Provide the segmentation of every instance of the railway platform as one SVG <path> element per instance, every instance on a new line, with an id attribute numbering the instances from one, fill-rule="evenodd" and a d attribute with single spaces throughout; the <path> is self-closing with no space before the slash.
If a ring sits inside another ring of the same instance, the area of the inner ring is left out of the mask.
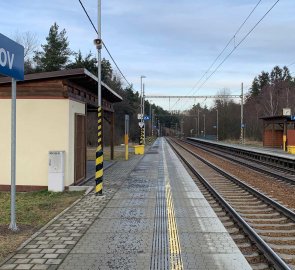
<path id="1" fill-rule="evenodd" d="M 164 270 L 172 269 L 179 270 L 216 269 L 232 270 L 252 269 L 248 263 L 176 155 L 165 140 L 161 137 L 148 149 L 142 158 L 138 157 L 129 161 L 123 165 L 119 163 L 111 167 L 107 172 L 111 178 L 106 176 L 105 197 L 96 196 L 92 193 L 86 196 L 72 208 L 59 216 L 28 242 L 8 261 L 0 269 L 93 269 Z"/>
<path id="2" fill-rule="evenodd" d="M 212 141 L 199 138 L 192 137 L 188 137 L 188 139 L 193 141 L 197 141 L 214 145 L 222 146 L 228 148 L 236 149 L 238 151 L 245 151 L 258 155 L 271 156 L 275 158 L 279 158 L 292 161 L 295 161 L 295 155 L 286 152 L 281 149 L 275 148 L 260 147 L 245 145 L 240 144 L 240 145 L 236 144 L 232 144 L 218 141 Z"/>

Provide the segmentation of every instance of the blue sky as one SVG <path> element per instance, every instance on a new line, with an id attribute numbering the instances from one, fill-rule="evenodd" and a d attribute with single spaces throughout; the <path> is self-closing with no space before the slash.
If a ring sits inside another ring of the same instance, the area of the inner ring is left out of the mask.
<path id="1" fill-rule="evenodd" d="M 259 0 L 185 0 L 181 1 L 171 0 L 102 0 L 102 33 L 103 39 L 129 82 L 133 83 L 136 90 L 140 87 L 140 75 L 145 75 L 146 91 L 148 95 L 156 94 L 169 95 L 185 95 L 189 93 L 198 95 L 215 94 L 223 88 L 229 88 L 232 94 L 239 94 L 241 82 L 248 88 L 251 84 L 252 79 L 263 70 L 270 71 L 274 65 L 288 65 L 295 62 L 295 9 L 294 0 L 281 0 L 269 14 L 203 87 L 196 92 L 191 90 L 244 20 Z M 71 49 L 76 51 L 80 49 L 84 54 L 91 50 L 95 52 L 93 41 L 95 34 L 80 5 L 78 0 L 53 0 L 49 1 L 31 0 L 12 0 L 0 2 L 0 33 L 13 38 L 16 31 L 21 32 L 30 31 L 37 34 L 40 44 L 44 43 L 50 27 L 56 21 L 61 29 L 66 28 Z M 236 44 L 242 38 L 271 6 L 276 0 L 263 0 L 242 30 L 236 37 Z M 95 24 L 97 20 L 97 0 L 82 0 Z M 181 109 L 190 105 L 195 101 L 185 102 L 180 101 L 172 109 Z M 220 60 L 234 47 L 233 42 Z M 157 101 L 158 105 L 168 106 L 167 102 Z M 289 68 L 295 72 L 295 64 Z M 107 53 L 103 50 L 103 56 L 107 57 Z M 171 106 L 176 102 L 171 101 Z"/>

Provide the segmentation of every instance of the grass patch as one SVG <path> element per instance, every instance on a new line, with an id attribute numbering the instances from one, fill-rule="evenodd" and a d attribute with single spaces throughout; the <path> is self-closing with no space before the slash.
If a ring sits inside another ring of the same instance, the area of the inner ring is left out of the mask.
<path id="1" fill-rule="evenodd" d="M 121 145 L 119 146 L 115 146 L 114 149 L 114 160 L 125 160 L 125 146 Z M 88 147 L 87 150 L 87 160 L 95 160 L 95 158 L 96 148 L 90 147 Z M 110 147 L 106 146 L 103 148 L 104 160 L 106 161 L 108 161 L 112 160 L 110 158 L 111 154 Z M 129 157 L 133 155 L 134 155 L 134 150 L 133 145 L 130 144 L 129 147 Z"/>
<path id="2" fill-rule="evenodd" d="M 115 146 L 114 147 L 114 160 L 125 160 L 125 145 L 117 145 Z M 94 147 L 87 147 L 87 160 L 95 160 L 96 152 L 96 148 Z M 109 161 L 110 161 L 110 154 L 111 156 L 110 146 L 104 146 L 103 150 L 104 156 L 104 160 Z M 138 143 L 135 143 L 129 142 L 129 158 L 134 155 L 134 145 L 138 145 Z M 156 137 L 146 137 L 146 147 L 152 145 L 156 139 Z"/>
<path id="3" fill-rule="evenodd" d="M 70 192 L 56 193 L 45 191 L 41 191 L 39 192 L 17 193 L 16 198 L 16 211 L 17 225 L 20 231 L 16 232 L 11 232 L 8 228 L 10 221 L 10 193 L 6 192 L 0 193 L 0 262 L 10 253 L 15 251 L 16 248 L 25 240 L 54 217 L 80 197 L 81 197 L 84 192 Z"/>

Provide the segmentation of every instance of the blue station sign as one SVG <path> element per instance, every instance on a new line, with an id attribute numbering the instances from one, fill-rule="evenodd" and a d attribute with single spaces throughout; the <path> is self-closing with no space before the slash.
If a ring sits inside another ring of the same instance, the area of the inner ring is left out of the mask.
<path id="1" fill-rule="evenodd" d="M 13 78 L 17 80 L 24 80 L 24 47 L 0 33 L 0 74 L 6 75 Z"/>

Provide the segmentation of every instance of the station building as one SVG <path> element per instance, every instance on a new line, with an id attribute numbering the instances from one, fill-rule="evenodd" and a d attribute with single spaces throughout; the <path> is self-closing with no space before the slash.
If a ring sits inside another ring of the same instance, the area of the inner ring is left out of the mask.
<path id="1" fill-rule="evenodd" d="M 86 178 L 86 149 L 87 145 L 88 125 L 97 125 L 97 118 L 93 117 L 93 113 L 97 115 L 97 78 L 84 68 L 76 69 L 32 74 L 26 75 L 24 81 L 17 82 L 17 111 L 16 166 L 16 179 L 17 191 L 29 191 L 46 189 L 48 185 L 48 156 L 50 151 L 64 151 L 64 187 L 81 183 Z M 0 190 L 10 190 L 11 146 L 11 79 L 6 77 L 0 79 L 0 162 L 1 166 L 0 175 Z M 114 140 L 114 103 L 122 101 L 122 97 L 102 82 L 102 101 L 103 115 L 111 125 L 111 145 L 113 154 Z"/>

